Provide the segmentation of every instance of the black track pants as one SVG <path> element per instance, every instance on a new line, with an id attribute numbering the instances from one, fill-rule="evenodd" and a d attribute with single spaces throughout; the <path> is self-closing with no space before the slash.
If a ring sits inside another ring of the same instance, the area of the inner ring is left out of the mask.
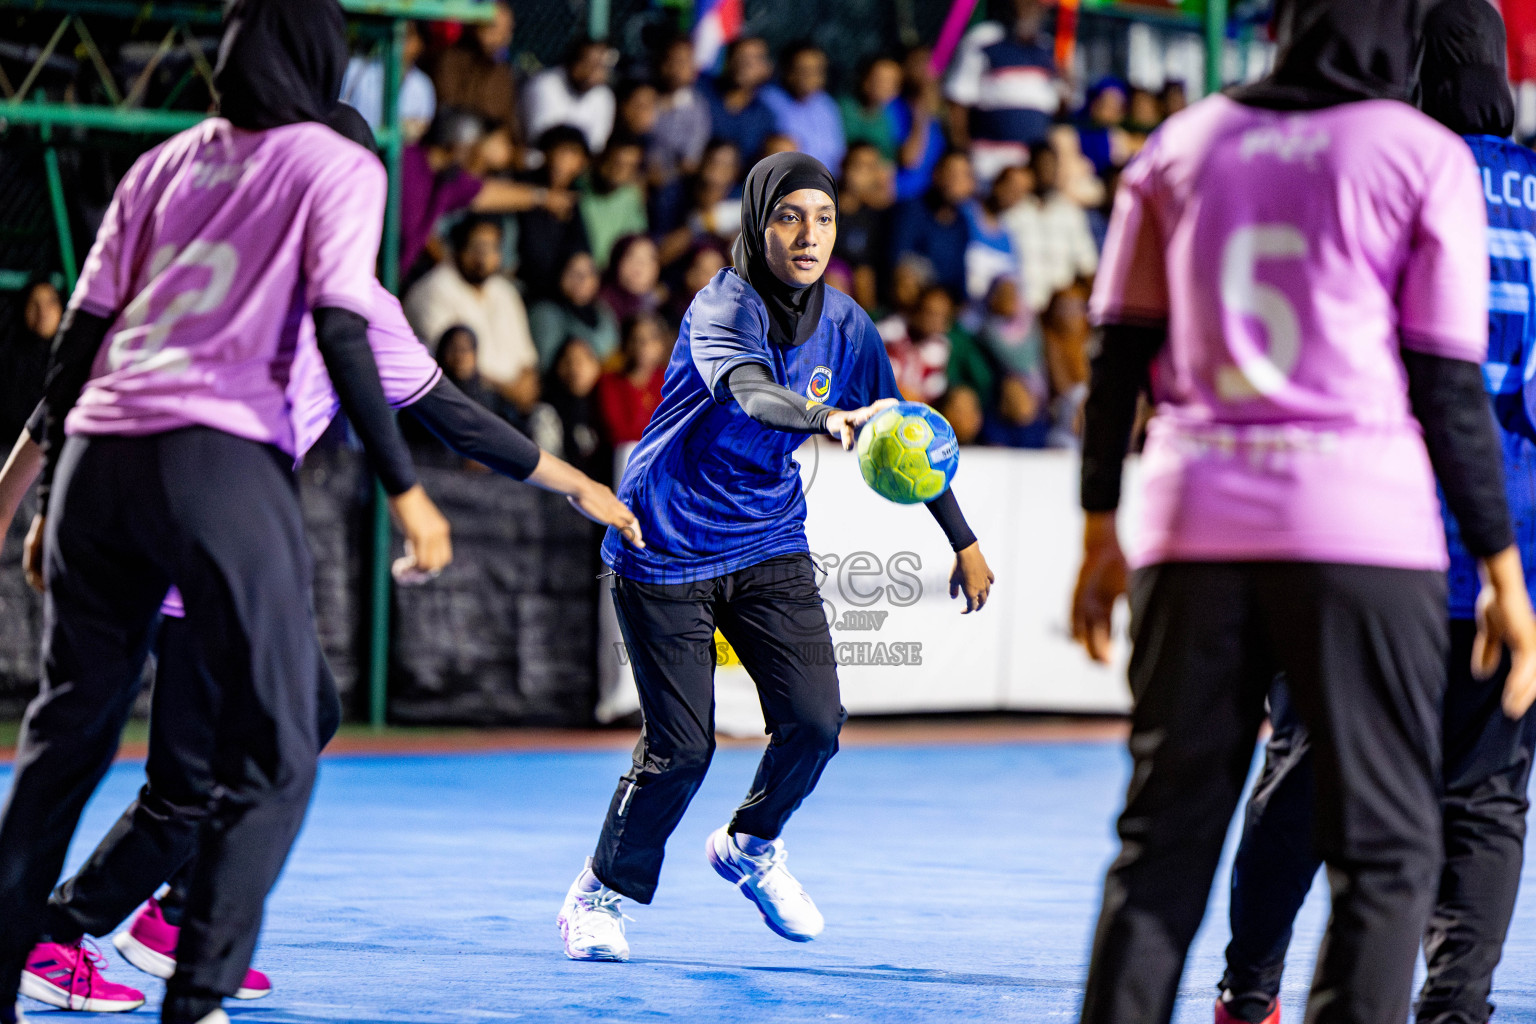
<path id="1" fill-rule="evenodd" d="M 1440 720 L 1447 644 L 1444 577 L 1440 573 L 1316 563 L 1169 563 L 1140 570 L 1132 577 L 1132 778 L 1118 828 L 1122 849 L 1108 872 L 1082 1012 L 1084 1024 L 1165 1024 L 1170 1019 L 1188 947 L 1202 918 L 1228 824 L 1241 794 L 1264 711 L 1264 698 L 1277 671 L 1286 672 L 1300 717 L 1311 729 L 1316 748 L 1316 845 L 1329 867 L 1334 913 L 1319 958 L 1306 1018 L 1308 1024 L 1400 1024 L 1406 1018 L 1415 956 L 1440 877 Z"/>
<path id="2" fill-rule="evenodd" d="M 1477 680 L 1470 671 L 1475 625 L 1471 620 L 1451 620 L 1444 717 L 1445 789 L 1442 803 L 1445 862 L 1423 944 L 1428 971 L 1416 1012 L 1419 1024 L 1484 1024 L 1493 1010 L 1488 998 L 1518 892 L 1528 805 L 1526 794 L 1532 763 L 1532 718 L 1512 722 L 1502 713 L 1501 696 L 1509 658 L 1489 680 Z M 1257 1004 L 1278 996 L 1292 924 L 1320 863 L 1312 845 L 1312 761 L 1306 729 L 1289 706 L 1283 681 L 1271 693 L 1272 734 L 1261 779 L 1250 800 L 1232 879 L 1231 940 L 1222 988 Z"/>
<path id="3" fill-rule="evenodd" d="M 789 817 L 814 788 L 826 764 L 838 749 L 838 736 L 846 715 L 841 705 L 830 634 L 808 554 L 780 556 L 715 579 L 685 584 L 650 584 L 619 578 L 612 594 L 641 702 L 644 726 L 631 771 L 623 777 L 612 800 L 593 861 L 593 871 L 604 884 L 642 903 L 652 901 L 667 841 L 703 779 L 715 750 L 714 709 L 715 629 L 721 630 L 756 684 L 771 739 L 750 790 L 730 825 L 730 830 L 765 839 L 777 838 Z"/>
<path id="4" fill-rule="evenodd" d="M 106 936 L 166 881 L 171 889 L 162 900 L 168 920 L 177 925 L 190 894 L 198 832 L 209 814 L 216 738 L 214 716 L 219 688 L 207 668 L 190 626 L 182 618 L 163 617 L 156 646 L 157 666 L 152 702 L 145 784 L 136 799 L 102 839 L 82 868 L 58 887 L 49 900 L 47 934 L 56 941 L 71 942 L 83 935 Z M 319 743 L 323 749 L 340 725 L 341 709 L 333 676 L 322 657 L 317 702 Z"/>
<path id="5" fill-rule="evenodd" d="M 206 823 L 167 1005 L 184 993 L 233 994 L 243 979 L 256 942 L 266 894 L 276 880 L 304 817 L 316 771 L 316 676 L 320 655 L 310 607 L 311 568 L 291 470 L 278 450 L 202 427 L 143 437 L 71 437 L 62 453 L 47 524 L 42 689 L 24 719 L 11 789 L 0 824 L 0 1005 L 12 999 L 27 951 L 46 928 L 46 905 L 83 806 L 110 764 L 167 588 L 173 581 L 183 591 L 190 627 L 218 684 L 211 776 L 217 801 Z"/>

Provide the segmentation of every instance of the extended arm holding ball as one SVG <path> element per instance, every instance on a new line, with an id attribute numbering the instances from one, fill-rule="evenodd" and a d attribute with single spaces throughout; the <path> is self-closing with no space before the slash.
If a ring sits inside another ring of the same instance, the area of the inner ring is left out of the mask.
<path id="1" fill-rule="evenodd" d="M 868 406 L 853 410 L 836 409 L 803 397 L 775 382 L 763 364 L 752 362 L 739 365 L 730 370 L 727 381 L 732 396 L 748 416 L 764 426 L 781 431 L 810 434 L 827 433 L 839 439 L 846 450 L 853 447 L 857 428 L 881 411 L 898 403 L 894 398 L 881 399 Z"/>
<path id="2" fill-rule="evenodd" d="M 896 398 L 885 398 L 860 409 L 845 411 L 812 402 L 773 381 L 765 366 L 756 362 L 739 365 L 730 371 L 727 381 L 732 396 L 751 418 L 767 427 L 794 433 L 815 434 L 826 432 L 839 439 L 847 450 L 853 446 L 856 429 L 879 412 L 896 404 Z M 993 577 L 980 554 L 976 536 L 969 526 L 951 488 L 925 505 L 941 527 L 953 550 L 964 557 L 958 558 L 952 585 L 952 597 L 963 589 L 967 596 L 967 611 L 979 609 L 984 602 Z"/>
<path id="3" fill-rule="evenodd" d="M 731 395 L 749 417 L 766 427 L 791 433 L 820 434 L 827 430 L 828 419 L 835 410 L 828 406 L 812 402 L 775 382 L 763 364 L 752 362 L 739 365 L 731 370 L 727 379 Z"/>

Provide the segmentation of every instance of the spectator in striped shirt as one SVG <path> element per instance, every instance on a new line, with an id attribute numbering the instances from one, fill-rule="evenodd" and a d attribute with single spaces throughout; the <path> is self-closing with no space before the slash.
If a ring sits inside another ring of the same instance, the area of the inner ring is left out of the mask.
<path id="1" fill-rule="evenodd" d="M 985 22 L 971 29 L 962 40 L 944 93 L 949 102 L 951 138 L 955 145 L 970 147 L 978 179 L 988 184 L 1003 167 L 1025 162 L 1030 146 L 1045 140 L 1062 103 L 1063 85 L 1056 68 L 1053 52 L 1039 36 L 1044 10 L 1040 0 L 1013 0 L 1011 28 L 1000 22 Z"/>

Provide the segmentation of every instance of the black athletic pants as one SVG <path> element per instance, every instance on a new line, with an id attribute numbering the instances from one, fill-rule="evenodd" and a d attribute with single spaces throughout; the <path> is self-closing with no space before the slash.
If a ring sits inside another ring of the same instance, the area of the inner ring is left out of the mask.
<path id="1" fill-rule="evenodd" d="M 1279 670 L 1287 674 L 1298 711 L 1316 739 L 1316 844 L 1329 868 L 1334 913 L 1319 957 L 1306 1019 L 1309 1024 L 1401 1024 L 1406 1018 L 1418 937 L 1424 932 L 1440 871 L 1440 724 L 1446 651 L 1445 584 L 1442 573 L 1315 563 L 1167 563 L 1137 571 L 1132 578 L 1132 776 L 1118 829 L 1122 848 L 1108 872 L 1082 1012 L 1084 1024 L 1166 1024 L 1170 1019 L 1188 947 L 1201 921 L 1226 832 L 1248 773 L 1270 683 Z"/>
<path id="2" fill-rule="evenodd" d="M 1444 717 L 1445 789 L 1442 803 L 1445 862 L 1424 942 L 1427 975 L 1417 1010 L 1419 1024 L 1484 1024 L 1492 1012 L 1489 995 L 1518 891 L 1528 806 L 1526 792 L 1532 765 L 1532 720 L 1511 721 L 1502 712 L 1501 694 L 1509 666 L 1507 654 L 1499 671 L 1488 680 L 1477 680 L 1470 671 L 1475 625 L 1471 620 L 1451 620 Z M 1231 940 L 1222 988 L 1246 1003 L 1267 1003 L 1278 995 L 1292 924 L 1320 863 L 1312 844 L 1313 761 L 1305 727 L 1290 706 L 1284 683 L 1278 681 L 1270 697 L 1273 734 L 1266 749 L 1264 770 L 1250 800 L 1232 877 Z"/>
<path id="3" fill-rule="evenodd" d="M 653 898 L 667 842 L 703 779 L 715 751 L 714 710 L 715 629 L 719 629 L 755 682 L 771 739 L 749 793 L 730 823 L 730 831 L 769 840 L 777 838 L 789 817 L 814 788 L 826 764 L 838 749 L 838 734 L 847 714 L 841 706 L 831 638 L 808 554 L 779 556 L 718 578 L 686 584 L 649 584 L 619 577 L 612 593 L 642 707 L 644 726 L 630 772 L 623 776 L 611 803 L 593 861 L 593 873 L 607 886 L 644 904 Z"/>
<path id="4" fill-rule="evenodd" d="M 178 925 L 190 894 L 198 832 L 209 813 L 216 739 L 214 713 L 218 703 L 218 687 L 207 668 L 194 634 L 183 618 L 163 617 L 156 644 L 157 666 L 152 698 L 146 781 L 138 796 L 100 842 L 84 866 L 55 890 L 49 901 L 46 933 L 53 941 L 72 942 L 85 935 L 107 935 L 166 881 L 171 888 L 161 902 L 168 922 Z M 319 744 L 323 748 L 338 729 L 342 712 L 334 680 L 322 656 L 317 703 Z"/>
<path id="5" fill-rule="evenodd" d="M 167 588 L 173 581 L 182 590 L 191 627 L 218 687 L 211 813 L 200 838 L 200 856 L 163 1014 L 236 992 L 250 964 L 265 901 L 302 823 L 316 771 L 316 674 L 320 656 L 311 610 L 311 569 L 290 464 L 278 450 L 204 427 L 136 438 L 72 437 L 62 451 L 47 522 L 42 687 L 24 719 L 12 785 L 0 826 L 0 1006 L 13 1000 L 26 954 L 47 926 L 46 905 L 83 806 L 111 762 Z"/>

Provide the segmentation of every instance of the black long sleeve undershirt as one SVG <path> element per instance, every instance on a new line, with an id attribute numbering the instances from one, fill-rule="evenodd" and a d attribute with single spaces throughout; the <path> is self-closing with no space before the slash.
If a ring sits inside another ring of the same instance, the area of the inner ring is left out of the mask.
<path id="1" fill-rule="evenodd" d="M 927 503 L 927 507 L 935 520 L 940 526 L 954 551 L 958 552 L 976 543 L 977 539 L 967 522 L 952 489 L 948 488 L 939 497 Z"/>
<path id="2" fill-rule="evenodd" d="M 382 389 L 375 360 L 367 339 L 367 320 L 354 312 L 334 307 L 320 307 L 313 311 L 318 347 L 343 411 L 362 442 L 367 459 L 388 495 L 399 495 L 416 484 L 416 476 L 409 452 Z"/>
<path id="3" fill-rule="evenodd" d="M 425 395 L 405 409 L 441 441 L 457 453 L 481 463 L 498 473 L 519 480 L 526 480 L 538 465 L 542 452 L 536 444 L 505 421 L 466 395 L 446 378 L 442 378 Z"/>
<path id="4" fill-rule="evenodd" d="M 1514 543 L 1505 490 L 1501 446 L 1483 384 L 1481 368 L 1475 363 L 1427 354 L 1404 348 L 1401 352 L 1408 378 L 1410 406 L 1421 425 L 1432 466 L 1469 552 L 1478 558 L 1494 554 Z M 1085 512 L 1112 512 L 1119 504 L 1122 469 L 1135 419 L 1137 396 L 1148 387 L 1150 365 L 1166 340 L 1166 329 L 1108 324 L 1102 330 L 1100 349 L 1093 359 L 1091 385 L 1085 408 L 1081 498 Z"/>
<path id="5" fill-rule="evenodd" d="M 75 405 L 89 378 L 91 367 L 112 320 L 78 309 L 67 311 L 54 341 L 46 374 L 43 399 L 29 423 L 29 429 L 40 422 L 41 428 L 40 446 L 42 457 L 38 490 L 38 508 L 46 510 L 59 455 L 65 439 L 65 420 Z"/>
<path id="6" fill-rule="evenodd" d="M 789 389 L 775 383 L 764 365 L 748 362 L 731 370 L 727 382 L 732 395 L 749 417 L 767 427 L 792 433 L 815 434 L 825 433 L 827 420 L 834 410 L 824 405 L 808 405 L 806 400 Z M 948 490 L 926 505 L 943 530 L 953 550 L 958 551 L 975 543 L 976 537 L 966 521 L 952 490 Z"/>
<path id="7" fill-rule="evenodd" d="M 1502 447 L 1485 391 L 1481 368 L 1478 364 L 1402 349 L 1402 355 L 1408 378 L 1410 406 L 1423 428 L 1425 444 L 1448 505 L 1459 526 L 1463 543 L 1474 557 L 1485 557 L 1503 550 L 1514 542 L 1504 480 Z"/>
<path id="8" fill-rule="evenodd" d="M 1082 509 L 1089 512 L 1114 511 L 1119 506 L 1123 465 L 1134 428 L 1139 394 L 1149 389 L 1149 366 L 1166 341 L 1166 327 L 1107 324 L 1099 331 L 1098 350 L 1091 362 L 1090 388 L 1084 407 L 1083 445 L 1080 489 Z"/>
<path id="9" fill-rule="evenodd" d="M 41 448 L 46 435 L 46 428 L 47 408 L 45 403 L 40 400 L 26 421 L 25 428 L 32 441 Z"/>
<path id="10" fill-rule="evenodd" d="M 750 418 L 766 427 L 791 433 L 816 434 L 825 433 L 827 419 L 834 410 L 828 406 L 810 403 L 803 397 L 775 382 L 764 365 L 755 362 L 738 365 L 730 371 L 727 382 L 732 396 Z"/>
<path id="11" fill-rule="evenodd" d="M 441 378 L 428 392 L 405 409 L 437 437 L 459 454 L 482 463 L 494 471 L 517 480 L 525 480 L 537 467 L 542 451 L 534 442 L 489 410 L 472 400 L 445 378 Z M 46 436 L 47 406 L 41 401 L 27 421 L 27 429 L 34 442 L 42 446 Z"/>

